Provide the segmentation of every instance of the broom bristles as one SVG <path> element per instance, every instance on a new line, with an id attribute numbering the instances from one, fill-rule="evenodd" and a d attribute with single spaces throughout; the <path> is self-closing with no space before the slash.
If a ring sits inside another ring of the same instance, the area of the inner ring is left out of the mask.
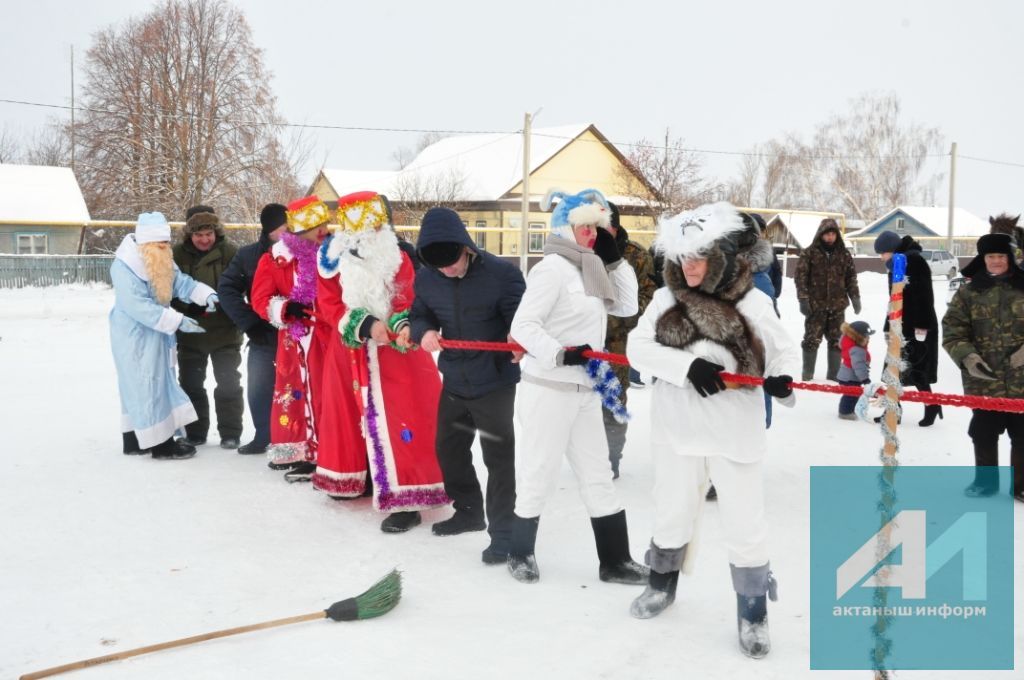
<path id="1" fill-rule="evenodd" d="M 389 574 L 382 578 L 363 593 L 355 598 L 357 609 L 357 618 L 366 619 L 378 617 L 392 610 L 399 602 L 402 594 L 401 573 L 395 568 Z"/>

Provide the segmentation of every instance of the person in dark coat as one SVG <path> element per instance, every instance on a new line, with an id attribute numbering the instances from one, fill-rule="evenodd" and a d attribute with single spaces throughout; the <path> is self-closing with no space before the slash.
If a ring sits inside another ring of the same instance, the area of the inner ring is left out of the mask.
<path id="1" fill-rule="evenodd" d="M 411 342 L 430 352 L 441 351 L 437 365 L 445 380 L 437 409 L 436 451 L 444 480 L 445 491 L 453 501 L 455 515 L 432 526 L 434 535 L 445 536 L 489 528 L 490 544 L 481 554 L 484 564 L 504 564 L 507 559 L 515 499 L 515 440 L 513 421 L 516 386 L 520 379 L 519 359 L 511 354 L 485 351 L 441 349 L 440 338 L 505 342 L 525 288 L 524 276 L 514 265 L 476 247 L 456 211 L 445 208 L 432 208 L 424 215 L 417 245 L 418 256 L 424 264 L 417 273 L 409 326 L 401 330 L 397 344 L 406 346 Z M 471 447 L 478 432 L 488 477 L 485 503 L 472 461 Z"/>
<path id="2" fill-rule="evenodd" d="M 906 342 L 902 357 L 908 366 L 901 375 L 901 382 L 905 385 L 913 385 L 918 391 L 929 392 L 937 379 L 939 336 L 938 318 L 935 312 L 931 268 L 921 255 L 922 247 L 909 235 L 901 237 L 893 231 L 884 231 L 875 239 L 874 248 L 887 265 L 890 291 L 892 286 L 891 261 L 893 253 L 906 255 L 906 284 L 903 290 L 903 336 Z M 923 427 L 931 426 L 937 417 L 942 418 L 941 405 L 925 405 L 925 416 L 918 424 Z M 883 330 L 888 333 L 889 326 L 887 318 Z"/>
<path id="3" fill-rule="evenodd" d="M 244 403 L 239 370 L 241 359 L 241 333 L 219 305 L 213 313 L 198 305 L 175 302 L 178 310 L 195 319 L 205 332 L 201 334 L 179 332 L 177 349 L 180 385 L 189 397 L 199 418 L 185 427 L 185 442 L 193 446 L 205 444 L 210 425 L 209 400 L 204 386 L 208 363 L 212 364 L 216 385 L 213 396 L 221 448 L 238 449 L 242 428 Z M 181 242 L 173 248 L 174 262 L 182 272 L 216 290 L 221 276 L 237 252 L 237 248 L 226 239 L 220 220 L 210 207 L 200 205 L 189 209 Z"/>
<path id="4" fill-rule="evenodd" d="M 247 392 L 249 408 L 255 431 L 253 440 L 237 449 L 240 454 L 264 454 L 270 443 L 270 416 L 275 377 L 275 360 L 277 349 L 278 330 L 263 318 L 251 307 L 251 288 L 259 260 L 286 229 L 287 219 L 285 205 L 272 203 L 265 206 L 260 213 L 261 233 L 259 240 L 240 249 L 220 278 L 218 290 L 222 309 L 248 338 L 247 369 Z"/>

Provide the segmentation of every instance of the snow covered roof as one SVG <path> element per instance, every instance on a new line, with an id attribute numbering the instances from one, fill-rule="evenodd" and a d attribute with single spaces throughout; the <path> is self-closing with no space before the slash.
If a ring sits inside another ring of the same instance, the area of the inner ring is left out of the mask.
<path id="1" fill-rule="evenodd" d="M 874 228 L 898 212 L 903 212 L 939 236 L 947 235 L 948 215 L 949 211 L 948 207 L 898 206 L 865 227 L 860 233 L 867 234 Z M 989 232 L 989 225 L 987 220 L 979 218 L 963 208 L 954 207 L 954 236 L 980 236 Z"/>
<path id="2" fill-rule="evenodd" d="M 516 133 L 455 136 L 445 138 L 425 148 L 412 162 L 400 171 L 356 171 L 325 168 L 322 173 L 339 195 L 361 190 L 371 190 L 397 197 L 401 192 L 395 190 L 402 186 L 431 183 L 434 178 L 458 177 L 462 184 L 459 200 L 472 201 L 494 201 L 503 197 L 522 180 L 522 136 Z M 530 163 L 532 173 L 592 126 L 589 123 L 563 126 L 532 129 Z"/>
<path id="3" fill-rule="evenodd" d="M 804 248 L 811 244 L 819 226 L 826 215 L 797 212 L 782 211 L 772 217 L 766 225 L 770 226 L 774 222 L 781 221 L 786 227 L 800 248 Z"/>
<path id="4" fill-rule="evenodd" d="M 86 222 L 90 217 L 79 184 L 70 168 L 59 167 L 0 164 L 0 223 L 16 221 L 49 222 Z"/>

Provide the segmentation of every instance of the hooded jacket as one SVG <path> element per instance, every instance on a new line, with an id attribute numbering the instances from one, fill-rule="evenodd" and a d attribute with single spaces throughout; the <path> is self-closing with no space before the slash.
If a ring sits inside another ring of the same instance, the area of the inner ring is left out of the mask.
<path id="1" fill-rule="evenodd" d="M 810 246 L 804 249 L 799 258 L 795 276 L 795 283 L 799 300 L 808 302 L 811 312 L 826 311 L 843 311 L 849 304 L 849 300 L 860 296 L 854 263 L 837 228 L 830 224 L 822 224 L 818 229 Z M 837 238 L 831 249 L 826 247 L 821 238 L 828 231 L 835 231 Z"/>
<path id="2" fill-rule="evenodd" d="M 237 253 L 237 248 L 222 235 L 218 235 L 212 248 L 205 252 L 198 250 L 192 243 L 188 236 L 173 248 L 174 261 L 182 272 L 216 290 L 222 276 Z M 187 310 L 178 309 L 195 318 L 206 332 L 201 334 L 178 333 L 178 342 L 181 347 L 200 349 L 210 351 L 228 345 L 241 343 L 241 336 L 238 328 L 220 306 L 214 313 L 208 313 L 203 309 L 196 309 L 194 305 Z"/>
<path id="3" fill-rule="evenodd" d="M 449 278 L 433 267 L 422 265 L 416 273 L 414 302 L 410 311 L 411 339 L 418 344 L 428 330 L 439 331 L 444 338 L 498 342 L 506 342 L 513 319 L 525 289 L 525 281 L 518 268 L 508 262 L 477 248 L 463 225 L 441 225 L 421 235 L 417 244 L 418 250 L 434 243 L 458 243 L 469 248 L 472 254 L 467 271 L 462 278 Z M 520 365 L 511 363 L 511 353 L 470 350 L 455 350 L 443 349 L 438 360 L 438 367 L 444 378 L 444 390 L 463 398 L 477 398 L 498 389 L 518 383 L 520 378 Z"/>
<path id="4" fill-rule="evenodd" d="M 921 255 L 922 247 L 909 235 L 903 237 L 893 253 L 906 255 L 906 284 L 903 291 L 903 315 L 902 322 L 903 336 L 906 341 L 903 356 L 908 365 L 901 375 L 901 381 L 908 385 L 934 384 L 937 380 L 939 337 L 939 326 L 934 304 L 931 268 Z M 924 341 L 917 341 L 915 332 L 918 328 L 928 331 Z M 888 333 L 889 322 L 887 317 L 882 328 Z M 888 276 L 890 293 L 892 286 L 892 275 L 890 270 Z"/>

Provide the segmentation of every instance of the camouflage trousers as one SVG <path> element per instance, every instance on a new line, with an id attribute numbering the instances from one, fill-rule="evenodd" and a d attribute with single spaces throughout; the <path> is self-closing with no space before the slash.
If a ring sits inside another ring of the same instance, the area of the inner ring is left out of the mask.
<path id="1" fill-rule="evenodd" d="M 838 349 L 841 336 L 840 326 L 845 320 L 845 310 L 817 310 L 805 317 L 805 331 L 801 346 L 805 350 L 816 352 L 823 335 L 827 341 L 827 349 Z"/>

